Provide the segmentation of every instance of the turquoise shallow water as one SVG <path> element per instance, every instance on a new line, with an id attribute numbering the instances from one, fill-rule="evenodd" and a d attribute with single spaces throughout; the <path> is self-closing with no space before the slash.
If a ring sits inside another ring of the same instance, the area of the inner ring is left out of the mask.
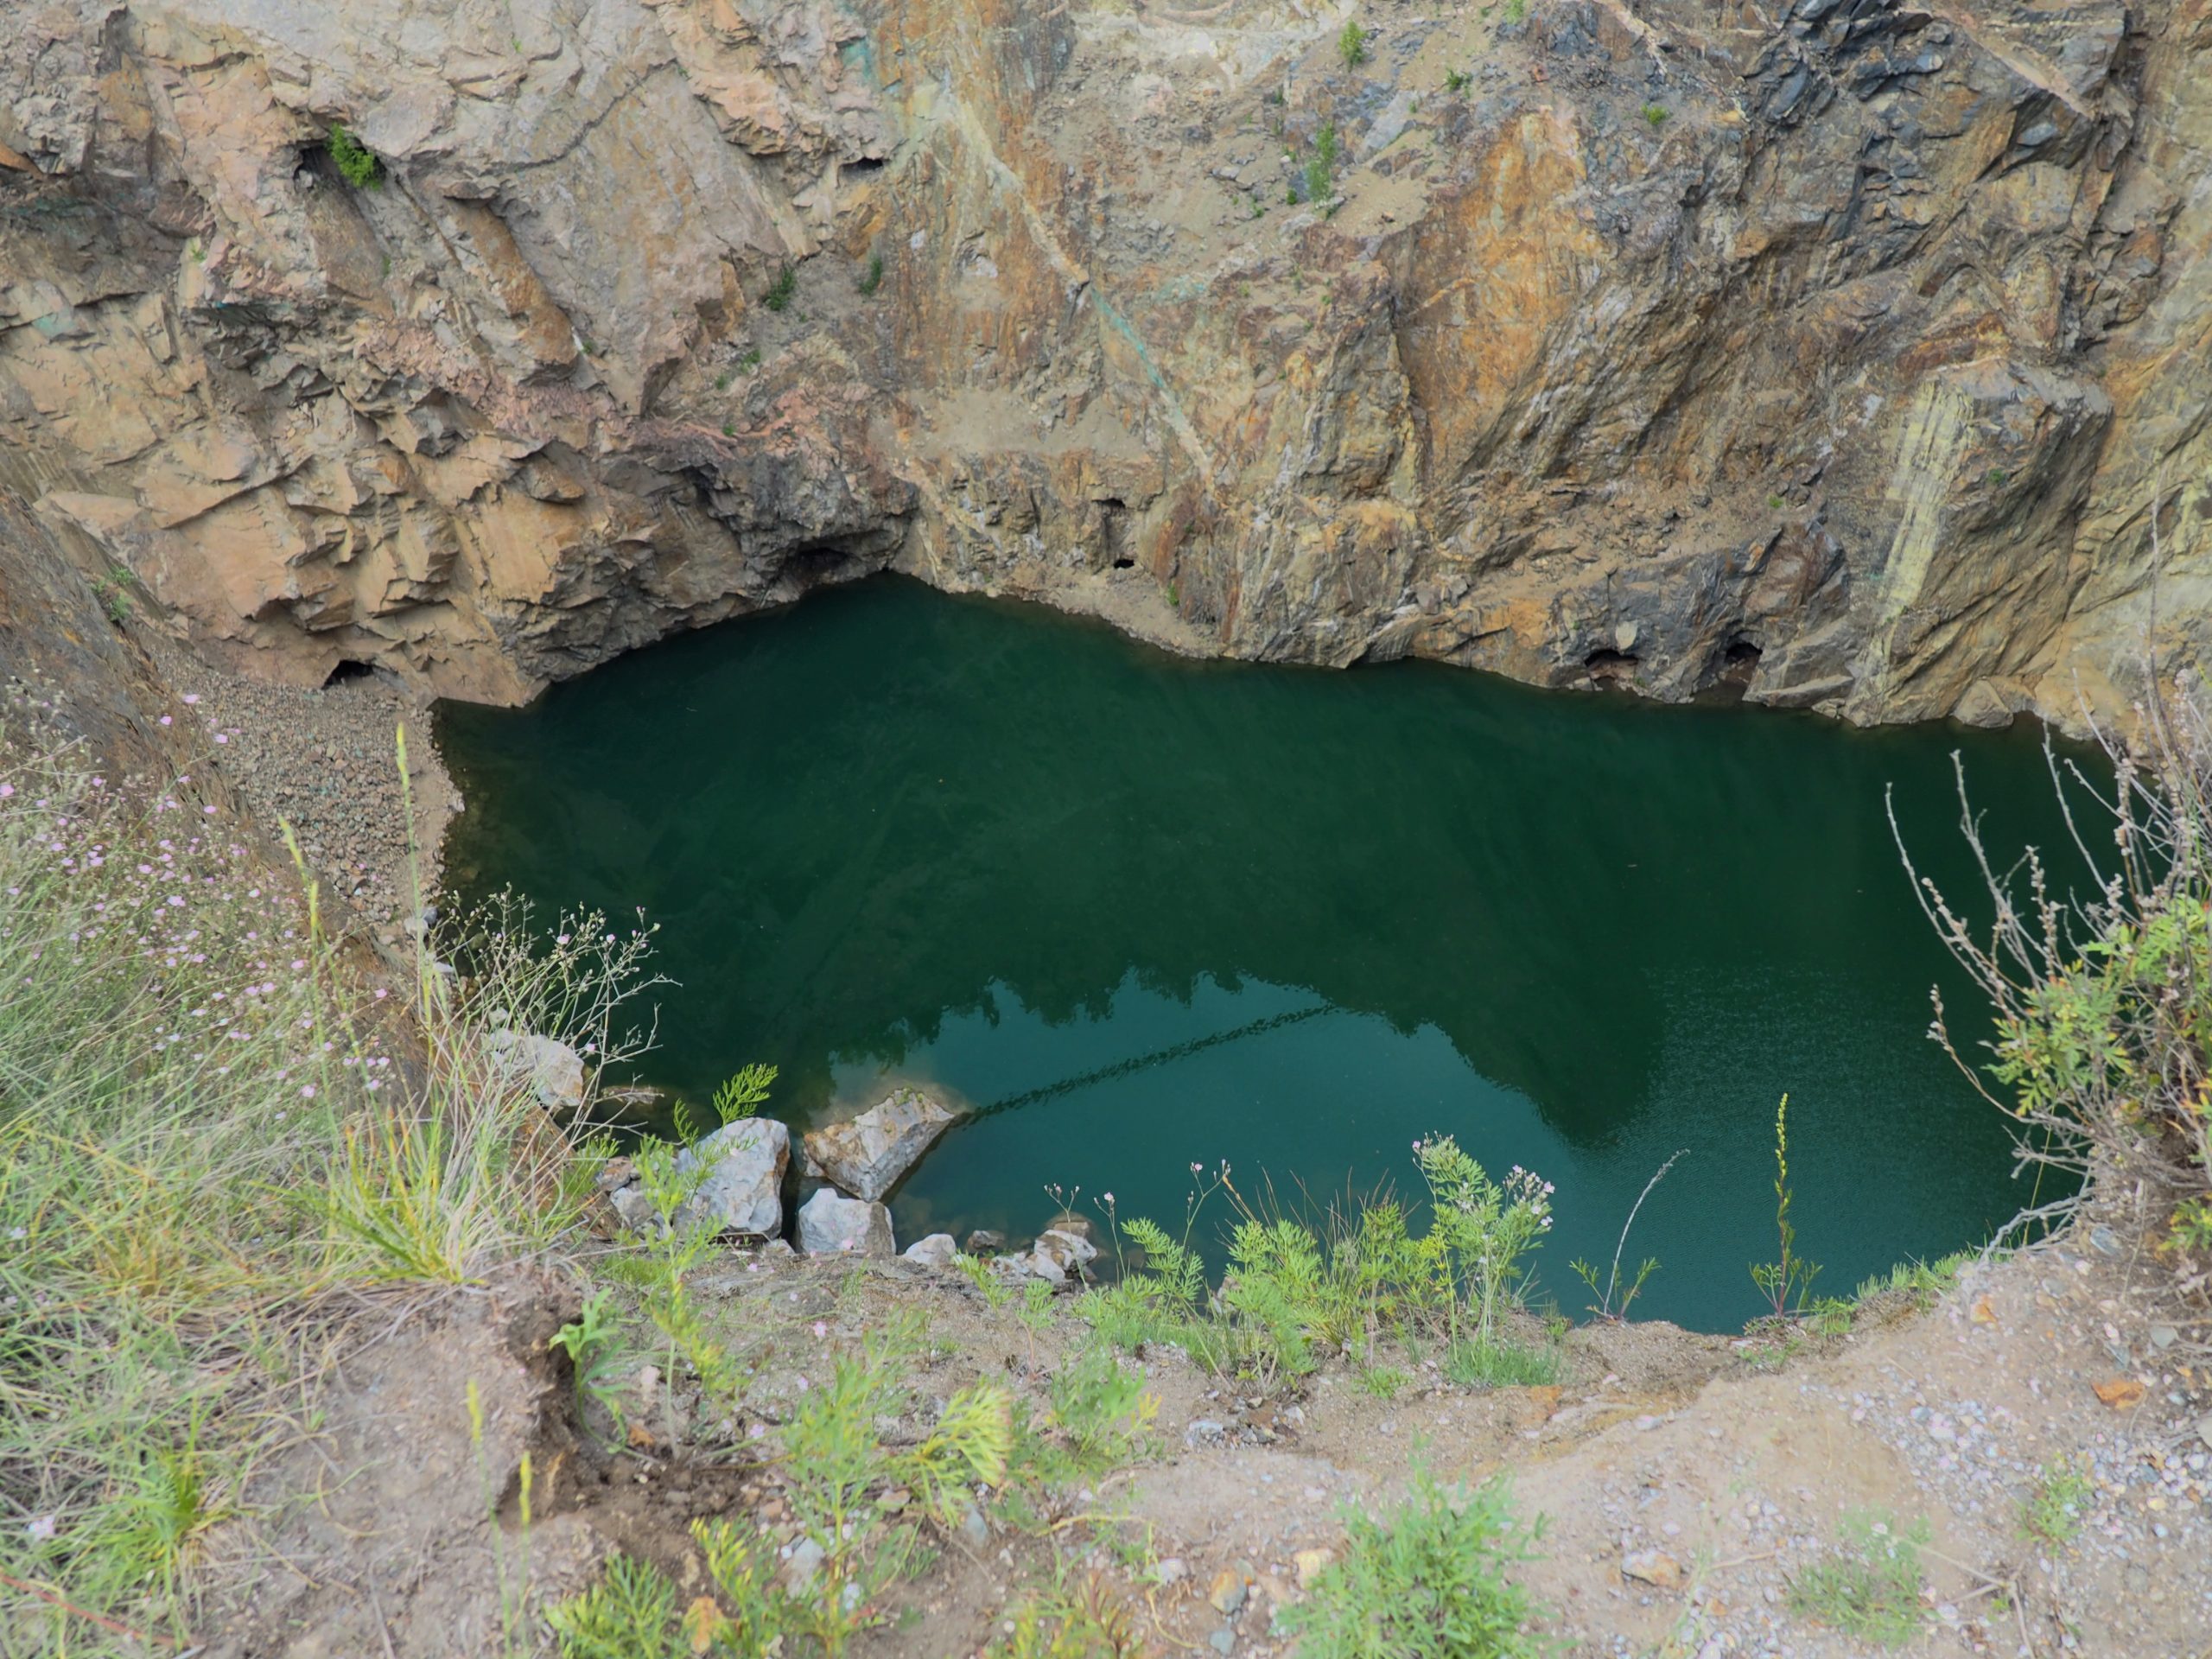
<path id="1" fill-rule="evenodd" d="M 1646 1178 L 1677 1147 L 1688 1153 L 1646 1205 L 1629 1251 L 1662 1261 L 1638 1313 L 1732 1329 L 1758 1308 L 1745 1264 L 1772 1254 L 1771 1127 L 1777 1097 L 1789 1090 L 1800 1244 L 1834 1292 L 1899 1259 L 1979 1242 L 2024 1204 L 2004 1126 L 1924 1035 L 1938 980 L 1958 1027 L 1980 1034 L 1980 1014 L 1914 906 L 1883 812 L 1885 785 L 1923 863 L 1965 890 L 1950 756 L 1959 750 L 1999 849 L 2063 844 L 2037 734 L 1929 728 L 1865 734 L 1807 715 L 1551 694 L 1427 664 L 1338 672 L 1181 661 L 1056 613 L 881 581 L 638 652 L 518 710 L 444 707 L 440 737 L 470 805 L 448 841 L 448 878 L 466 894 L 510 884 L 547 906 L 641 906 L 663 925 L 662 1045 L 644 1075 L 698 1096 L 747 1059 L 781 1066 L 776 1109 L 800 1123 L 898 1075 L 938 1082 L 980 1109 L 921 1165 L 893 1200 L 900 1238 L 983 1225 L 1031 1231 L 1050 1213 L 1052 1182 L 1179 1223 L 1194 1160 L 1320 1196 L 1413 1177 L 1410 1141 L 1446 1130 L 1495 1169 L 1522 1163 L 1557 1184 L 1558 1224 L 1538 1260 L 1542 1292 L 1580 1312 L 1570 1257 L 1605 1255 Z"/>

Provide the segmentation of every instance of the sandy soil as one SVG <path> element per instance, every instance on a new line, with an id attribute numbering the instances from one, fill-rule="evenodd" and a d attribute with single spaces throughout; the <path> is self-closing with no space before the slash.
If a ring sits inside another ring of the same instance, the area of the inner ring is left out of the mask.
<path id="1" fill-rule="evenodd" d="M 1144 1358 L 1160 1406 L 1153 1456 L 1071 1493 L 1034 1528 L 948 1541 L 929 1572 L 897 1590 L 860 1652 L 912 1659 L 981 1652 L 1027 1591 L 1071 1574 L 1128 1612 L 1147 1650 L 1279 1655 L 1274 1613 L 1300 1593 L 1300 1552 L 1338 1548 L 1345 1508 L 1388 1506 L 1418 1461 L 1448 1480 L 1508 1477 L 1522 1514 L 1544 1517 L 1540 1558 L 1522 1569 L 1566 1653 L 1596 1656 L 1847 1656 L 1871 1650 L 1793 1611 L 1789 1587 L 1853 1514 L 1929 1529 L 1929 1627 L 1910 1652 L 2202 1659 L 2212 1646 L 2212 1316 L 2171 1305 L 2171 1268 L 2103 1223 L 2009 1261 L 1974 1268 L 1933 1308 L 1852 1336 L 1789 1344 L 1692 1335 L 1660 1324 L 1586 1327 L 1569 1335 L 1570 1370 L 1559 1387 L 1467 1392 L 1424 1366 L 1396 1400 L 1377 1399 L 1334 1363 L 1299 1389 L 1242 1396 L 1171 1351 Z M 898 1262 L 815 1262 L 734 1249 L 695 1280 L 722 1334 L 756 1372 L 736 1413 L 702 1422 L 696 1396 L 652 1385 L 630 1446 L 608 1452 L 579 1430 L 572 1389 L 544 1338 L 575 1310 L 575 1287 L 535 1277 L 451 1294 L 346 1359 L 327 1418 L 269 1487 L 312 1493 L 251 1551 L 257 1578 L 210 1653 L 481 1653 L 526 1571 L 541 1603 L 579 1588 L 613 1548 L 654 1560 L 695 1594 L 690 1519 L 744 1510 L 779 1537 L 793 1533 L 777 1468 L 756 1460 L 808 1376 L 900 1313 L 927 1318 L 929 1351 L 910 1368 L 918 1433 L 932 1403 L 977 1376 L 999 1378 L 1041 1404 L 1044 1381 L 1084 1330 L 1067 1312 L 1035 1334 L 956 1278 Z M 2077 1537 L 2056 1548 L 2027 1535 L 2020 1515 L 2042 1472 L 2065 1464 L 2087 1472 L 2094 1491 Z M 520 1528 L 515 1471 L 525 1450 L 534 1458 L 533 1524 Z M 470 1381 L 491 1405 L 480 1454 L 467 1427 Z"/>

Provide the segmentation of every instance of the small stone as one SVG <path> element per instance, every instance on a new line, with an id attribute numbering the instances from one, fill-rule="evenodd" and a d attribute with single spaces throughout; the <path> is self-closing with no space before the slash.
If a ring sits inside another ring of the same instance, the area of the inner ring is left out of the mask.
<path id="1" fill-rule="evenodd" d="M 1682 1581 L 1682 1571 L 1680 1564 L 1675 1558 L 1662 1551 L 1649 1550 L 1625 1554 L 1622 1560 L 1620 1570 L 1624 1577 L 1637 1580 L 1667 1591 L 1679 1588 Z"/>
<path id="2" fill-rule="evenodd" d="M 777 1574 L 787 1589 L 795 1592 L 802 1590 L 810 1584 L 823 1561 L 825 1554 L 822 1547 L 810 1539 L 802 1538 L 785 1548 L 783 1563 Z"/>
<path id="3" fill-rule="evenodd" d="M 2195 1428 L 2199 1438 L 2209 1446 L 2212 1446 L 2212 1414 L 2209 1414 L 2198 1421 Z"/>
<path id="4" fill-rule="evenodd" d="M 972 1230 L 968 1236 L 964 1246 L 965 1253 L 979 1256 L 1003 1249 L 1007 1242 L 1005 1234 L 995 1230 L 979 1229 Z"/>
<path id="5" fill-rule="evenodd" d="M 1236 1634 L 1231 1627 L 1225 1625 L 1216 1630 L 1209 1638 L 1210 1646 L 1218 1654 L 1225 1656 L 1230 1653 L 1235 1644 Z"/>
<path id="6" fill-rule="evenodd" d="M 1222 1444 L 1227 1440 L 1227 1430 L 1222 1422 L 1210 1419 L 1194 1420 L 1186 1428 L 1184 1438 L 1187 1446 L 1194 1446 Z"/>
<path id="7" fill-rule="evenodd" d="M 640 1185 L 630 1185 L 616 1189 L 608 1194 L 608 1203 L 623 1225 L 631 1231 L 642 1234 L 655 1230 L 658 1218 L 657 1208 Z"/>
<path id="8" fill-rule="evenodd" d="M 980 1550 L 988 1545 L 989 1537 L 988 1522 L 978 1507 L 970 1504 L 963 1513 L 958 1524 L 958 1533 L 963 1541 L 974 1549 Z"/>
<path id="9" fill-rule="evenodd" d="M 902 1259 L 936 1269 L 950 1268 L 958 1250 L 957 1243 L 951 1234 L 938 1233 L 926 1236 L 908 1247 L 902 1254 Z"/>
<path id="10" fill-rule="evenodd" d="M 2125 1247 L 2116 1233 L 2108 1226 L 2100 1224 L 2092 1228 L 2089 1234 L 2089 1243 L 2098 1253 L 2112 1259 L 2118 1259 L 2125 1254 Z"/>
<path id="11" fill-rule="evenodd" d="M 817 1192 L 798 1211 L 798 1248 L 807 1255 L 890 1256 L 897 1253 L 889 1211 L 883 1205 L 848 1197 L 826 1186 Z"/>
<path id="12" fill-rule="evenodd" d="M 1243 1607 L 1249 1590 L 1249 1579 L 1246 1573 L 1234 1567 L 1222 1569 L 1214 1576 L 1208 1591 L 1207 1600 L 1217 1611 L 1232 1616 Z"/>
<path id="13" fill-rule="evenodd" d="M 1066 1283 L 1071 1278 L 1080 1279 L 1083 1268 L 1099 1254 L 1095 1246 L 1073 1233 L 1056 1229 L 1042 1234 L 1024 1260 L 1027 1271 L 1058 1286 Z"/>
<path id="14" fill-rule="evenodd" d="M 2178 1330 L 2171 1325 L 2155 1325 L 2151 1326 L 2148 1333 L 2151 1343 L 2154 1348 L 2162 1351 L 2171 1348 L 2178 1339 Z"/>
<path id="15" fill-rule="evenodd" d="M 544 1036 L 500 1030 L 487 1033 L 483 1040 L 498 1071 L 511 1080 L 525 1081 L 536 1100 L 551 1112 L 573 1112 L 582 1108 L 585 1094 L 585 1075 L 582 1058 L 566 1044 Z"/>
<path id="16" fill-rule="evenodd" d="M 1298 1551 L 1294 1554 L 1293 1561 L 1300 1589 L 1309 1587 L 1314 1578 L 1336 1560 L 1335 1551 L 1325 1548 L 1315 1548 Z"/>
<path id="17" fill-rule="evenodd" d="M 1189 1576 L 1188 1565 L 1180 1557 L 1167 1557 L 1158 1561 L 1155 1571 L 1159 1582 L 1164 1586 L 1170 1586 L 1181 1582 Z"/>

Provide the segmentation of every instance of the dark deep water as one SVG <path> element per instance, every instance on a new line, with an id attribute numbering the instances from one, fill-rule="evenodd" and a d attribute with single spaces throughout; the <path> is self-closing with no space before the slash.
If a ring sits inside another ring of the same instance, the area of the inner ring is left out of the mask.
<path id="1" fill-rule="evenodd" d="M 939 1081 L 982 1109 L 940 1143 L 893 1199 L 899 1240 L 987 1224 L 1026 1235 L 1049 1216 L 1055 1181 L 1178 1225 L 1194 1160 L 1324 1194 L 1414 1177 L 1409 1142 L 1446 1130 L 1497 1173 L 1518 1162 L 1557 1183 L 1557 1224 L 1537 1262 L 1543 1294 L 1580 1313 L 1571 1256 L 1606 1257 L 1640 1186 L 1671 1151 L 1689 1152 L 1646 1205 L 1628 1252 L 1662 1259 L 1637 1314 L 1732 1329 L 1758 1309 L 1745 1264 L 1773 1255 L 1771 1126 L 1777 1096 L 1789 1090 L 1798 1243 L 1833 1294 L 1898 1260 L 1979 1243 L 2024 1204 L 2004 1125 L 1923 1034 L 1938 980 L 1958 1032 L 1979 1039 L 1986 1022 L 1915 907 L 1883 813 L 1885 785 L 1923 868 L 1967 891 L 1949 756 L 1959 749 L 1999 849 L 2064 846 L 2037 734 L 1929 728 L 1863 734 L 1816 717 L 1551 693 L 1415 663 L 1344 673 L 1179 660 L 1057 613 L 880 581 L 636 653 L 516 711 L 448 705 L 439 716 L 445 754 L 469 802 L 447 843 L 448 880 L 465 894 L 511 884 L 549 908 L 585 905 L 661 921 L 662 1044 L 645 1075 L 703 1100 L 721 1076 L 753 1058 L 782 1067 L 775 1109 L 799 1122 L 894 1074 Z"/>

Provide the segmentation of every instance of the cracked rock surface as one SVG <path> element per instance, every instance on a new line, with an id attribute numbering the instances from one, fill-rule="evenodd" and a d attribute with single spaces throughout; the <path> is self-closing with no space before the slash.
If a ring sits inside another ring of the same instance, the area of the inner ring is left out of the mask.
<path id="1" fill-rule="evenodd" d="M 1683 697 L 1715 685 L 1865 721 L 2113 711 L 2135 694 L 2145 645 L 2187 664 L 2208 644 L 2204 478 L 2212 471 L 2212 19 L 2206 0 L 1725 4 L 1537 0 L 1521 22 L 1471 7 L 1362 6 L 1367 60 L 1343 62 L 1338 11 L 940 0 L 471 0 L 392 8 L 348 0 L 63 0 L 0 16 L 0 570 L 46 572 L 60 557 L 229 671 L 311 687 L 348 663 L 384 669 L 416 692 L 511 702 L 646 641 L 883 569 L 1091 611 L 1178 650 L 1339 664 L 1413 653 L 1554 683 Z M 379 159 L 372 185 L 349 185 L 330 157 L 334 123 Z"/>

